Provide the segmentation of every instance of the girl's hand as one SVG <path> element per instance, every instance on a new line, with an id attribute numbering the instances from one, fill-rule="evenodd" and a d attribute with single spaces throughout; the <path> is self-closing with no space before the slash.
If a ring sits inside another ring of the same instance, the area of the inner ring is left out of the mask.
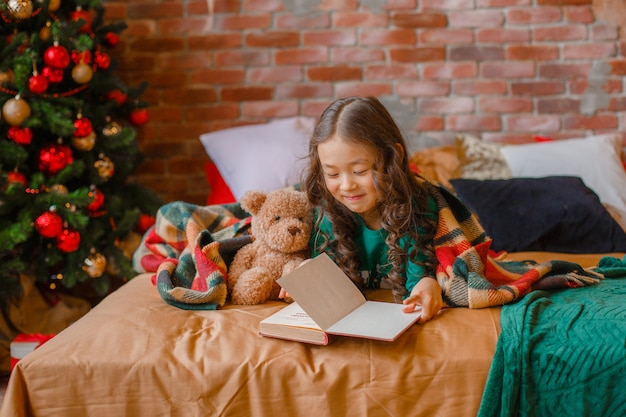
<path id="1" fill-rule="evenodd" d="M 421 324 L 429 320 L 437 314 L 443 308 L 442 292 L 441 288 L 436 279 L 422 278 L 415 286 L 412 290 L 410 296 L 403 301 L 406 307 L 402 311 L 406 313 L 411 313 L 421 307 L 421 316 L 417 322 Z"/>

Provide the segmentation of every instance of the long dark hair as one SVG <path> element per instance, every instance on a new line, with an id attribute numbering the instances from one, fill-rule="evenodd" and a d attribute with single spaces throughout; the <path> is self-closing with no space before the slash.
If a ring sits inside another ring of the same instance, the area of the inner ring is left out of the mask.
<path id="1" fill-rule="evenodd" d="M 358 251 L 353 238 L 357 225 L 354 214 L 342 204 L 336 201 L 326 187 L 317 146 L 336 134 L 345 140 L 365 146 L 376 155 L 373 177 L 374 183 L 381 196 L 378 206 L 383 228 L 387 231 L 388 259 L 392 267 L 388 277 L 392 281 L 394 294 L 401 296 L 406 294 L 406 264 L 410 261 L 424 266 L 429 273 L 434 272 L 435 262 L 433 239 L 437 222 L 426 215 L 429 195 L 427 190 L 410 170 L 406 143 L 398 126 L 383 104 L 376 97 L 347 97 L 336 100 L 325 109 L 315 127 L 309 145 L 309 166 L 303 186 L 312 204 L 321 210 L 316 221 L 318 225 L 324 215 L 331 221 L 334 239 L 323 236 L 325 242 L 321 249 L 330 253 L 338 264 L 351 279 L 360 285 L 361 281 Z M 407 236 L 417 245 L 408 253 L 399 246 L 400 238 Z M 418 261 L 416 256 L 419 249 L 428 259 L 423 262 Z"/>

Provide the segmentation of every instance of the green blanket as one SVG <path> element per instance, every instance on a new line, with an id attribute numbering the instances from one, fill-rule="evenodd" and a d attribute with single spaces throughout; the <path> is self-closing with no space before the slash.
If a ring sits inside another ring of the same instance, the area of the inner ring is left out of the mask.
<path id="1" fill-rule="evenodd" d="M 555 291 L 533 291 L 516 303 L 503 306 L 501 314 L 501 332 L 479 412 L 479 417 L 530 416 L 588 416 L 592 417 L 609 416 L 626 416 L 626 279 L 608 279 L 611 274 L 607 273 L 607 279 L 594 286 Z M 608 270 L 617 271 L 621 268 L 610 265 Z M 622 265 L 623 278 L 626 264 L 626 256 Z"/>

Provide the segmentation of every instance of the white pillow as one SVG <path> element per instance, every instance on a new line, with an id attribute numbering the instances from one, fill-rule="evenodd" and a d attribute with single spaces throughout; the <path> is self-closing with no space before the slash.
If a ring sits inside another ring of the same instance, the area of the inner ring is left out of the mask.
<path id="1" fill-rule="evenodd" d="M 500 149 L 514 177 L 540 177 L 556 175 L 581 177 L 586 186 L 595 192 L 603 203 L 617 210 L 622 217 L 626 219 L 626 174 L 617 149 L 621 149 L 621 134 L 606 134 L 581 138 L 520 145 L 505 145 Z"/>
<path id="2" fill-rule="evenodd" d="M 246 191 L 255 190 L 268 192 L 301 182 L 301 175 L 307 164 L 308 146 L 310 136 L 316 119 L 304 117 L 292 117 L 283 119 L 277 119 L 268 123 L 230 128 L 200 135 L 200 140 L 209 156 L 216 165 L 224 180 L 238 201 Z"/>

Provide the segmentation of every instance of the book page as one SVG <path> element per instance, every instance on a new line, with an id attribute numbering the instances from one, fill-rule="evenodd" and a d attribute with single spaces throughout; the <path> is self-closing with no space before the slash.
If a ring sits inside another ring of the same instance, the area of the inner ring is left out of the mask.
<path id="1" fill-rule="evenodd" d="M 364 296 L 354 284 L 332 260 L 327 254 L 323 253 L 284 276 L 277 281 L 289 294 L 313 319 L 322 329 L 326 329 L 362 304 L 366 302 Z"/>
<path id="2" fill-rule="evenodd" d="M 402 310 L 405 306 L 401 304 L 382 302 L 368 301 L 327 329 L 327 332 L 338 335 L 360 337 L 389 341 L 393 341 L 407 328 L 416 322 L 420 316 L 420 312 L 416 311 L 412 313 L 404 313 Z"/>
<path id="3" fill-rule="evenodd" d="M 309 328 L 322 331 L 321 327 L 296 303 L 294 302 L 270 316 L 262 320 L 262 324 L 276 324 L 288 326 Z"/>

